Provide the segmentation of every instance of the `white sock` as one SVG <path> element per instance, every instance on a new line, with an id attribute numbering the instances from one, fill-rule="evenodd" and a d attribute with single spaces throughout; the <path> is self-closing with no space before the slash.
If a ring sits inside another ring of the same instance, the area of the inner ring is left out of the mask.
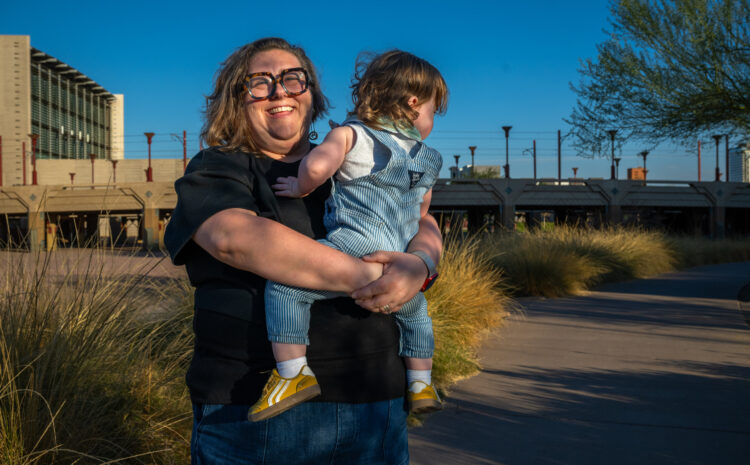
<path id="1" fill-rule="evenodd" d="M 413 370 L 407 369 L 406 372 L 407 380 L 407 384 L 411 385 L 410 384 L 415 381 L 421 381 L 428 385 L 432 384 L 431 383 L 431 370 Z"/>
<path id="2" fill-rule="evenodd" d="M 306 356 L 300 357 L 281 362 L 277 362 L 277 370 L 279 374 L 282 378 L 293 378 L 297 376 L 300 372 L 303 366 L 307 365 L 307 361 Z"/>

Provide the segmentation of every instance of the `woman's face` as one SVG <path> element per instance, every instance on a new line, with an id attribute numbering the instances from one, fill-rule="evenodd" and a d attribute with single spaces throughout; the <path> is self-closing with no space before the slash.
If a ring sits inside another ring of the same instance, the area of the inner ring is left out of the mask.
<path id="1" fill-rule="evenodd" d="M 312 94 L 310 90 L 296 96 L 288 96 L 282 86 L 276 82 L 276 89 L 272 96 L 264 100 L 256 101 L 245 92 L 245 104 L 246 114 L 251 126 L 253 138 L 260 151 L 273 158 L 283 158 L 290 155 L 296 155 L 300 151 L 303 156 L 309 145 L 307 138 L 312 111 Z M 247 74 L 259 72 L 270 72 L 276 77 L 284 70 L 303 66 L 296 56 L 284 50 L 275 49 L 258 53 L 251 60 Z"/>

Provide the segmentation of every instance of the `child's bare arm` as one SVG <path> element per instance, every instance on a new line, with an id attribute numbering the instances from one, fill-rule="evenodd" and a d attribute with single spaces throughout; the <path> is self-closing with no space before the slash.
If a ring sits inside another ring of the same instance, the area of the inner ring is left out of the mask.
<path id="1" fill-rule="evenodd" d="M 341 126 L 331 130 L 323 142 L 306 155 L 299 167 L 298 177 L 283 177 L 277 179 L 277 183 L 272 186 L 278 196 L 293 197 L 302 197 L 308 194 L 328 180 L 337 171 L 344 161 L 346 155 L 353 146 L 355 134 L 349 126 Z"/>
<path id="2" fill-rule="evenodd" d="M 424 196 L 420 208 L 420 218 L 423 218 L 428 213 L 431 201 L 432 193 L 432 189 L 431 189 L 427 191 L 427 192 Z"/>

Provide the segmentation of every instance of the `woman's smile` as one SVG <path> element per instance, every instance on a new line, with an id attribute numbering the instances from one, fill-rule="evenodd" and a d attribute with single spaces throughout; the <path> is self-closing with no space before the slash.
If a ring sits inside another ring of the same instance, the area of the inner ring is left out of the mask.
<path id="1" fill-rule="evenodd" d="M 280 106 L 275 106 L 267 110 L 268 113 L 274 116 L 280 117 L 287 116 L 296 108 L 286 105 Z"/>

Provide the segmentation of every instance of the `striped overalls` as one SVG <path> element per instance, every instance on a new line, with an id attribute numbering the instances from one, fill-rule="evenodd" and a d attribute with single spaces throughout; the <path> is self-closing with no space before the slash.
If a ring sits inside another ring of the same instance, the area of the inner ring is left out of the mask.
<path id="1" fill-rule="evenodd" d="M 384 168 L 345 182 L 335 179 L 329 198 L 326 203 L 325 226 L 328 232 L 327 237 L 320 242 L 353 256 L 359 257 L 379 250 L 404 252 L 417 231 L 422 199 L 435 182 L 442 164 L 440 153 L 418 141 L 409 152 L 398 145 L 389 131 L 370 128 L 357 121 L 349 121 L 344 124 L 360 124 L 374 140 L 376 145 L 381 144 L 391 155 Z M 296 288 L 269 281 L 265 293 L 266 320 L 269 339 L 274 342 L 298 344 L 310 344 L 307 335 L 310 320 L 309 311 L 312 301 L 341 296 L 341 293 Z M 431 358 L 434 347 L 432 325 L 424 295 L 419 293 L 394 314 L 400 329 L 400 355 L 406 357 Z"/>

